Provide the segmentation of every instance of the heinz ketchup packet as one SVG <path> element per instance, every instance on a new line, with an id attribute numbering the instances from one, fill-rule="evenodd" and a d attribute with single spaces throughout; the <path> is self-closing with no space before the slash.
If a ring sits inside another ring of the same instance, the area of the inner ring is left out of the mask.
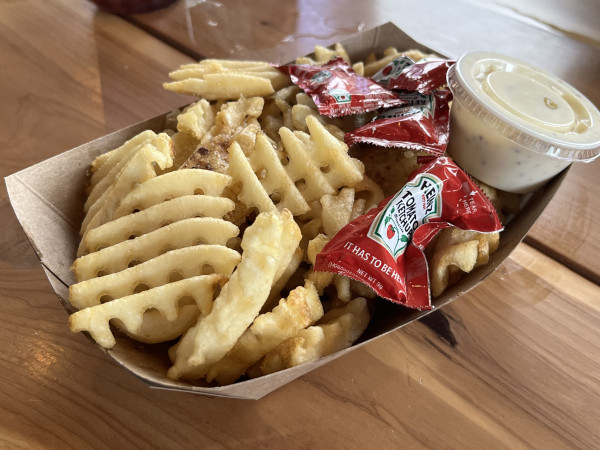
<path id="1" fill-rule="evenodd" d="M 397 194 L 384 200 L 375 208 L 351 222 L 339 231 L 317 256 L 314 270 L 332 272 L 355 279 L 368 285 L 380 296 L 408 307 L 421 310 L 431 308 L 427 262 L 423 250 L 441 229 L 454 225 L 462 229 L 483 232 L 502 231 L 502 225 L 493 206 L 489 200 L 463 171 L 449 157 L 440 157 L 415 171 L 406 184 Z"/>
<path id="2" fill-rule="evenodd" d="M 451 96 L 449 89 L 440 89 L 428 95 L 424 95 L 417 92 L 398 94 L 406 102 L 406 106 L 402 106 L 384 110 L 370 122 L 346 134 L 344 139 L 347 145 L 351 146 L 357 143 L 368 143 L 386 147 L 400 147 L 426 151 L 438 156 L 442 156 L 446 149 L 449 138 L 449 103 Z"/>
<path id="3" fill-rule="evenodd" d="M 322 115 L 333 117 L 365 113 L 379 108 L 397 106 L 403 104 L 403 100 L 371 79 L 357 75 L 348 64 L 341 57 L 337 57 L 320 66 L 291 64 L 278 67 L 280 70 L 290 75 L 291 80 L 311 96 Z"/>
<path id="4" fill-rule="evenodd" d="M 452 60 L 429 58 L 421 60 L 416 63 L 406 56 L 400 56 L 389 63 L 371 78 L 388 89 L 408 91 L 415 91 L 425 95 L 429 94 L 435 90 L 447 84 L 446 76 L 448 69 L 456 62 Z"/>

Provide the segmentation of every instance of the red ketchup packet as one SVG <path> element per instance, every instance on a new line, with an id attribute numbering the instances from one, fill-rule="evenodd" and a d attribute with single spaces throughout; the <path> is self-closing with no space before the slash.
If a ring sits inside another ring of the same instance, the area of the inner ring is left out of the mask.
<path id="1" fill-rule="evenodd" d="M 357 75 L 347 63 L 339 56 L 320 66 L 291 64 L 277 67 L 282 71 L 289 74 L 293 82 L 311 96 L 318 108 L 320 114 L 330 117 L 342 116 L 363 113 L 384 107 L 400 106 L 405 102 L 392 92 L 384 88 L 371 79 Z"/>
<path id="2" fill-rule="evenodd" d="M 441 229 L 454 225 L 462 229 L 483 232 L 502 231 L 502 225 L 492 204 L 468 176 L 449 157 L 440 157 L 415 171 L 405 186 L 395 195 L 384 200 L 375 208 L 351 222 L 339 231 L 317 256 L 314 270 L 331 272 L 352 278 L 370 286 L 379 296 L 408 307 L 421 310 L 432 308 L 429 285 L 427 261 L 423 250 Z"/>
<path id="3" fill-rule="evenodd" d="M 408 105 L 385 110 L 369 123 L 351 132 L 345 134 L 345 142 L 349 146 L 359 143 L 369 143 L 386 147 L 401 147 L 426 151 L 438 156 L 443 155 L 447 147 L 449 136 L 449 102 L 452 96 L 448 89 L 442 89 L 426 95 L 415 92 L 399 95 Z"/>
<path id="4" fill-rule="evenodd" d="M 456 62 L 452 60 L 430 58 L 424 59 L 416 63 L 406 56 L 400 56 L 386 65 L 371 78 L 383 86 L 389 89 L 408 91 L 415 91 L 425 95 L 429 94 L 435 90 L 447 84 L 446 76 L 448 69 Z"/>

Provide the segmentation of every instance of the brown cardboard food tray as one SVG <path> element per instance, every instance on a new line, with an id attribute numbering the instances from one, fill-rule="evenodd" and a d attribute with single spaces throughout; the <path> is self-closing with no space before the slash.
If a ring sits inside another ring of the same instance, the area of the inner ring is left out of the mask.
<path id="1" fill-rule="evenodd" d="M 66 152 L 9 176 L 5 180 L 12 205 L 17 217 L 37 254 L 54 290 L 67 311 L 75 311 L 68 301 L 68 286 L 75 282 L 70 267 L 75 257 L 79 239 L 78 232 L 83 215 L 84 191 L 87 181 L 86 173 L 90 163 L 98 155 L 117 147 L 126 140 L 147 129 L 161 132 L 164 128 L 165 114 L 113 133 Z M 246 399 L 257 399 L 324 364 L 401 327 L 429 313 L 409 310 L 380 299 L 369 327 L 358 343 L 352 347 L 314 362 L 262 377 L 239 382 L 228 386 L 213 386 L 174 381 L 166 377 L 169 362 L 165 352 L 169 345 L 144 345 L 117 335 L 117 345 L 109 350 L 98 347 L 114 360 L 152 387 L 207 395 Z M 496 269 L 524 237 L 551 199 L 566 175 L 566 170 L 551 180 L 547 185 L 524 200 L 522 212 L 511 220 L 502 233 L 499 250 L 491 256 L 490 263 L 475 270 L 433 301 L 436 310 L 445 305 L 481 282 Z M 378 55 L 389 45 L 401 49 L 417 48 L 427 52 L 433 51 L 413 40 L 390 22 L 379 27 L 354 36 L 342 42 L 354 61 L 361 60 L 374 50 Z"/>

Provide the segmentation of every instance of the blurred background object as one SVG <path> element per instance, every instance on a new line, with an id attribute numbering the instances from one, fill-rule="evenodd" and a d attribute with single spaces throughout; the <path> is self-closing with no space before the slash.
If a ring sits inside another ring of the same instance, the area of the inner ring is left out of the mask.
<path id="1" fill-rule="evenodd" d="M 164 8 L 165 8 L 178 0 L 90 0 L 103 10 L 110 13 L 123 15 L 130 14 L 138 14 L 145 13 Z"/>

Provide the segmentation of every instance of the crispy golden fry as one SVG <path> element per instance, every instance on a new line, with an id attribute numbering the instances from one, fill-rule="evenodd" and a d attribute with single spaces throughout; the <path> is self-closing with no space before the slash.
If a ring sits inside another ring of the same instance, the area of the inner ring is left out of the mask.
<path id="1" fill-rule="evenodd" d="M 178 131 L 171 136 L 174 144 L 174 151 L 175 155 L 173 161 L 173 165 L 162 172 L 161 175 L 167 172 L 178 170 L 199 147 L 200 143 L 194 136 L 183 131 Z"/>
<path id="2" fill-rule="evenodd" d="M 454 266 L 464 272 L 470 272 L 475 267 L 479 252 L 478 253 L 479 240 L 473 240 L 446 247 L 433 254 L 429 268 L 431 291 L 434 297 L 438 296 L 447 288 L 451 271 Z"/>
<path id="3" fill-rule="evenodd" d="M 499 245 L 499 232 L 481 233 L 469 230 L 462 230 L 456 227 L 449 227 L 441 231 L 438 235 L 433 246 L 433 251 L 428 258 L 429 263 L 431 290 L 433 296 L 439 296 L 447 287 L 460 279 L 463 272 L 470 272 L 474 268 L 488 263 L 490 254 L 496 251 Z"/>
<path id="4" fill-rule="evenodd" d="M 88 188 L 88 195 L 100 179 L 104 179 L 115 166 L 120 162 L 127 159 L 131 154 L 156 137 L 156 133 L 150 130 L 145 130 L 127 141 L 122 145 L 116 149 L 98 156 L 91 164 L 90 169 L 92 174 L 90 178 L 90 184 Z"/>
<path id="5" fill-rule="evenodd" d="M 192 218 L 179 221 L 133 239 L 122 242 L 76 259 L 72 267 L 77 281 L 83 281 L 104 274 L 114 273 L 140 262 L 147 261 L 171 250 L 201 244 L 226 245 L 228 240 L 236 236 L 239 232 L 238 226 L 224 220 L 206 217 L 204 218 Z"/>
<path id="6" fill-rule="evenodd" d="M 163 87 L 168 90 L 209 100 L 216 100 L 225 99 L 230 100 L 242 97 L 267 96 L 271 94 L 275 91 L 273 85 L 269 79 L 242 73 L 211 73 L 203 75 L 203 78 L 189 78 L 177 81 L 164 83 Z"/>
<path id="7" fill-rule="evenodd" d="M 180 336 L 196 322 L 201 311 L 191 297 L 187 297 L 179 300 L 178 310 L 178 314 L 175 320 L 171 321 L 166 319 L 159 310 L 151 309 L 144 312 L 141 326 L 135 332 L 128 330 L 125 324 L 117 318 L 113 319 L 114 325 L 131 338 L 140 342 L 152 344 L 170 341 Z"/>
<path id="8" fill-rule="evenodd" d="M 100 277 L 88 279 L 69 286 L 69 299 L 72 305 L 80 309 L 101 304 L 103 298 L 113 299 L 130 295 L 143 288 L 152 288 L 182 279 L 214 273 L 230 276 L 241 257 L 237 251 L 218 245 L 197 245 L 173 250 L 129 268 Z"/>
<path id="9" fill-rule="evenodd" d="M 236 64 L 231 64 L 233 61 L 210 59 L 212 60 L 203 60 L 196 64 L 189 64 L 181 66 L 178 70 L 171 72 L 168 76 L 173 80 L 178 81 L 192 78 L 201 79 L 205 78 L 207 74 L 233 74 L 250 75 L 264 78 L 269 80 L 276 91 L 291 83 L 289 76 L 280 71 L 268 63 L 264 62 L 242 61 L 235 61 Z"/>
<path id="10" fill-rule="evenodd" d="M 139 212 L 118 218 L 89 231 L 83 240 L 87 252 L 94 252 L 100 249 L 155 230 L 171 223 L 194 217 L 205 217 L 222 218 L 235 207 L 234 202 L 226 198 L 202 195 L 187 195 L 154 205 Z"/>
<path id="11" fill-rule="evenodd" d="M 296 274 L 304 256 L 304 253 L 301 248 L 297 248 L 283 274 L 275 282 L 272 287 L 268 297 L 260 311 L 263 312 L 267 312 L 272 310 L 277 304 L 277 303 L 281 298 L 281 292 L 285 287 L 289 280 Z"/>
<path id="12" fill-rule="evenodd" d="M 313 267 L 316 260 L 316 256 L 325 246 L 329 241 L 331 239 L 321 233 L 308 243 L 307 256 L 308 261 Z M 313 282 L 319 295 L 322 295 L 324 288 L 330 285 L 333 279 L 333 273 L 327 272 L 315 272 L 311 270 L 307 275 L 307 279 Z"/>
<path id="13" fill-rule="evenodd" d="M 335 190 L 329 183 L 324 175 L 313 161 L 305 143 L 298 138 L 292 131 L 287 128 L 282 128 L 279 131 L 283 145 L 288 157 L 289 161 L 285 167 L 288 175 L 293 180 L 307 202 L 309 203 L 315 200 L 319 200 L 323 194 L 333 194 Z"/>
<path id="14" fill-rule="evenodd" d="M 178 130 L 189 134 L 199 141 L 203 138 L 205 134 L 209 131 L 214 124 L 216 112 L 207 100 L 202 99 L 186 108 L 177 118 L 177 128 Z"/>
<path id="15" fill-rule="evenodd" d="M 242 241 L 242 259 L 229 281 L 222 289 L 213 306 L 211 313 L 201 319 L 185 333 L 174 352 L 174 363 L 168 372 L 168 376 L 173 379 L 201 377 L 232 348 L 237 340 L 258 314 L 269 293 L 272 285 L 283 273 L 294 253 L 300 240 L 300 231 L 289 211 L 260 213 L 253 224 L 245 231 Z"/>
<path id="16" fill-rule="evenodd" d="M 370 319 L 367 301 L 361 297 L 357 297 L 342 308 L 332 310 L 325 315 L 318 324 L 299 331 L 297 335 L 284 341 L 265 356 L 260 366 L 263 374 L 267 374 L 313 361 L 351 346 L 362 334 L 366 329 Z"/>
<path id="17" fill-rule="evenodd" d="M 229 156 L 229 162 L 228 173 L 235 182 L 241 183 L 241 189 L 237 197 L 242 202 L 249 208 L 257 208 L 259 212 L 264 212 L 273 211 L 277 209 L 273 202 L 255 174 L 251 165 L 237 142 L 235 142 L 228 148 Z"/>
<path id="18" fill-rule="evenodd" d="M 314 53 L 316 62 L 319 64 L 325 63 L 329 61 L 333 58 L 338 56 L 343 58 L 346 63 L 351 64 L 351 61 L 349 56 L 342 44 L 336 43 L 333 50 L 326 47 L 320 45 L 316 45 Z"/>
<path id="19" fill-rule="evenodd" d="M 161 153 L 169 155 L 173 150 L 173 144 L 170 138 L 165 132 L 158 135 L 149 130 L 139 134 L 114 151 L 112 155 L 100 169 L 93 173 L 90 182 L 88 189 L 88 196 L 84 205 L 84 211 L 87 212 L 93 204 L 101 198 L 106 191 L 112 186 L 120 172 L 135 154 L 147 145 L 151 145 L 157 148 Z"/>
<path id="20" fill-rule="evenodd" d="M 364 166 L 359 160 L 352 158 L 348 155 L 348 149 L 347 145 L 328 132 L 324 126 L 314 116 L 307 116 L 306 121 L 310 134 L 311 139 L 315 144 L 312 158 L 320 168 L 325 170 L 325 177 L 334 189 L 344 186 L 350 186 L 362 180 L 364 172 Z"/>
<path id="21" fill-rule="evenodd" d="M 157 176 L 155 166 L 156 165 L 163 169 L 172 165 L 174 153 L 172 139 L 162 132 L 155 141 L 142 145 L 122 166 L 118 164 L 114 167 L 119 170 L 112 179 L 112 183 L 98 197 L 94 202 L 90 203 L 80 231 L 82 235 L 87 231 L 112 219 L 113 212 L 121 200 L 133 187 Z"/>
<path id="22" fill-rule="evenodd" d="M 115 210 L 113 218 L 114 219 L 142 210 L 167 200 L 187 195 L 200 194 L 212 196 L 221 196 L 225 188 L 231 184 L 231 178 L 226 175 L 210 171 L 198 169 L 182 169 L 159 176 L 133 188 L 123 199 Z"/>
<path id="23" fill-rule="evenodd" d="M 324 195 L 321 199 L 323 228 L 327 236 L 332 237 L 346 225 L 350 222 L 352 211 L 354 204 L 354 189 L 350 188 L 344 188 L 336 194 L 338 195 Z"/>
<path id="24" fill-rule="evenodd" d="M 169 321 L 173 322 L 177 320 L 179 299 L 186 297 L 193 297 L 201 314 L 205 315 L 210 312 L 213 298 L 213 293 L 217 284 L 223 284 L 227 278 L 223 275 L 214 274 L 190 278 L 158 287 L 75 312 L 69 318 L 69 325 L 72 332 L 88 331 L 97 343 L 106 348 L 112 348 L 116 342 L 109 325 L 110 319 L 118 319 L 127 330 L 134 333 L 141 328 L 144 312 L 149 309 L 156 309 Z"/>
<path id="25" fill-rule="evenodd" d="M 209 382 L 215 379 L 221 385 L 230 384 L 240 377 L 249 367 L 286 339 L 293 336 L 300 330 L 319 320 L 323 315 L 323 308 L 313 284 L 308 281 L 304 287 L 300 286 L 291 291 L 287 299 L 281 299 L 278 305 L 272 311 L 258 316 L 253 323 L 242 335 L 231 350 L 209 370 L 206 378 Z"/>

